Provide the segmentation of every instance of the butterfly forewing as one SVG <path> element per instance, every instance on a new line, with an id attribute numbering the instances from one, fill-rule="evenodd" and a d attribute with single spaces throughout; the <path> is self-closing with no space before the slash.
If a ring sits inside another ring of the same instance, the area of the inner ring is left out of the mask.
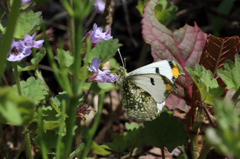
<path id="1" fill-rule="evenodd" d="M 142 67 L 135 70 L 129 73 L 129 75 L 146 74 L 158 74 L 162 75 L 166 77 L 173 83 L 175 82 L 175 81 L 178 77 L 179 76 L 184 74 L 181 67 L 175 61 L 167 60 L 161 60 L 163 61 L 158 61 Z"/>
<path id="2" fill-rule="evenodd" d="M 126 78 L 128 79 L 133 82 L 133 83 L 149 93 L 155 100 L 157 103 L 161 103 L 165 101 L 167 97 L 170 93 L 175 92 L 175 88 L 171 81 L 167 78 L 164 76 L 156 74 L 140 74 L 138 75 L 130 75 Z"/>

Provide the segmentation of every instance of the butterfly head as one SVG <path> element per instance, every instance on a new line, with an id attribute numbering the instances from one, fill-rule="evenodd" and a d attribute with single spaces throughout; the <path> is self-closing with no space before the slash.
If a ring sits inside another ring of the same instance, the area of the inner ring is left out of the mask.
<path id="1" fill-rule="evenodd" d="M 118 71 L 117 80 L 116 79 L 116 84 L 121 87 L 127 75 L 126 69 L 124 67 L 120 67 Z"/>

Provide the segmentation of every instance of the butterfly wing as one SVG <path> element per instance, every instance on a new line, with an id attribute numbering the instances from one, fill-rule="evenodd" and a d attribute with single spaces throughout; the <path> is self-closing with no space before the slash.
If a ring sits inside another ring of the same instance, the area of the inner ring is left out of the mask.
<path id="1" fill-rule="evenodd" d="M 175 88 L 173 84 L 167 77 L 157 74 L 139 74 L 135 75 L 131 75 L 126 78 L 131 81 L 133 83 L 147 92 L 153 97 L 156 102 L 156 103 L 160 103 L 164 102 L 169 94 L 173 92 L 176 92 Z"/>
<path id="2" fill-rule="evenodd" d="M 126 79 L 121 82 L 122 84 L 121 88 L 122 100 L 126 112 L 128 116 L 132 119 L 138 120 L 141 121 L 149 121 L 155 119 L 159 111 L 158 110 L 158 106 L 156 103 L 156 102 L 152 96 L 147 92 L 132 82 L 133 81 L 127 80 Z"/>
<path id="3" fill-rule="evenodd" d="M 184 75 L 184 73 L 181 67 L 175 61 L 167 60 L 161 60 L 163 61 L 158 61 L 142 67 L 135 70 L 129 73 L 129 76 L 133 75 L 146 74 L 156 74 L 161 75 L 167 77 L 173 84 L 177 78 L 181 75 Z"/>

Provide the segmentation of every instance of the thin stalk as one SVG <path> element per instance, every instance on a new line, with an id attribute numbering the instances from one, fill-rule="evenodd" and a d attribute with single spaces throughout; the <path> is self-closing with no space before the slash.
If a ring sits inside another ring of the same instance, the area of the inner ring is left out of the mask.
<path id="1" fill-rule="evenodd" d="M 92 128 L 89 130 L 88 135 L 88 136 L 85 147 L 82 152 L 80 158 L 80 159 L 84 159 L 86 158 L 90 148 L 92 141 L 94 135 L 97 129 L 100 119 L 103 106 L 103 102 L 105 94 L 105 92 L 101 92 L 100 95 L 98 110 L 97 114 L 96 114 Z"/>
<path id="2" fill-rule="evenodd" d="M 69 102 L 68 104 L 68 108 L 66 109 L 69 109 L 67 114 L 69 118 L 67 119 L 66 124 L 66 130 L 67 128 L 66 135 L 65 146 L 64 157 L 62 158 L 68 158 L 68 156 L 69 156 L 72 145 L 73 135 L 73 129 L 75 125 L 76 113 L 76 109 L 78 105 L 79 97 L 75 96 L 77 97 L 71 97 Z"/>
<path id="3" fill-rule="evenodd" d="M 25 146 L 25 142 L 23 142 L 15 158 L 16 159 L 18 159 Z"/>
<path id="4" fill-rule="evenodd" d="M 207 143 L 201 153 L 198 159 L 205 159 L 208 153 L 211 148 L 211 146 Z"/>
<path id="5" fill-rule="evenodd" d="M 202 109 L 203 109 L 209 121 L 211 126 L 214 128 L 215 128 L 215 126 L 209 114 L 209 113 L 206 108 L 203 102 L 202 104 L 200 104 Z"/>
<path id="6" fill-rule="evenodd" d="M 165 146 L 161 147 L 162 159 L 165 159 L 164 147 Z"/>
<path id="7" fill-rule="evenodd" d="M 240 86 L 234 94 L 232 98 L 233 103 L 236 103 L 237 100 L 240 95 Z"/>
<path id="8" fill-rule="evenodd" d="M 26 147 L 27 149 L 26 148 L 27 153 L 27 157 L 28 159 L 32 159 L 33 158 L 32 155 L 31 150 L 32 152 L 31 147 L 31 145 L 29 135 L 29 133 L 25 133 L 24 137 L 25 136 Z M 26 127 L 24 127 L 24 130 L 26 130 Z"/>
<path id="9" fill-rule="evenodd" d="M 190 141 L 191 151 L 191 155 L 193 159 L 195 159 L 199 157 L 199 149 L 198 144 L 197 133 L 198 129 L 202 123 L 204 118 L 205 113 L 203 109 L 201 108 L 199 108 L 197 115 L 197 117 L 195 121 L 194 122 L 192 129 L 192 134 L 190 135 L 191 143 Z"/>
<path id="10" fill-rule="evenodd" d="M 42 109 L 40 106 L 38 109 L 38 122 L 37 120 L 38 128 L 38 133 L 40 141 L 41 149 L 42 158 L 44 159 L 48 159 L 47 153 L 47 149 L 45 143 L 44 144 L 43 133 L 43 126 L 42 113 Z"/>
<path id="11" fill-rule="evenodd" d="M 1 57 L 6 57 L 8 52 L 9 52 L 10 47 L 12 39 L 16 25 L 19 13 L 19 10 L 21 1 L 19 0 L 14 0 L 12 4 L 12 9 L 9 16 L 8 21 L 7 19 L 6 31 L 1 41 L 0 47 L 1 53 Z M 0 76 L 1 76 L 4 70 L 4 66 L 6 62 L 6 58 L 0 58 Z"/>
<path id="12" fill-rule="evenodd" d="M 4 139 L 4 137 L 2 128 L 2 124 L 0 122 L 0 130 L 1 144 L 1 151 L 3 156 L 1 157 L 6 158 L 7 158 L 6 148 L 4 142 L 5 144 Z"/>
<path id="13" fill-rule="evenodd" d="M 12 63 L 13 65 L 14 76 L 16 83 L 19 97 L 20 96 L 22 96 L 21 87 L 20 86 L 19 73 L 17 67 L 17 62 L 14 62 Z"/>
<path id="14" fill-rule="evenodd" d="M 22 96 L 21 88 L 20 84 L 19 75 L 17 67 L 17 62 L 13 62 L 13 67 L 14 75 L 16 82 L 18 93 L 19 96 Z M 27 149 L 26 150 L 27 154 L 27 158 L 32 159 L 31 146 L 29 135 L 29 133 L 25 133 L 24 135 Z M 26 130 L 26 127 L 24 127 L 24 130 Z"/>
<path id="15" fill-rule="evenodd" d="M 56 159 L 60 159 L 62 156 L 63 152 L 63 148 L 62 135 L 64 128 L 65 123 L 64 121 L 66 110 L 66 101 L 64 100 L 62 100 L 62 108 L 60 120 L 61 120 L 59 128 L 59 133 L 57 143 Z"/>
<path id="16" fill-rule="evenodd" d="M 70 41 L 71 43 L 70 48 L 70 52 L 71 50 L 73 57 L 75 54 L 75 49 L 74 51 L 75 47 L 75 22 L 74 17 L 70 16 L 69 17 L 70 20 L 69 21 L 70 35 Z M 71 8 L 72 6 L 73 8 L 73 1 L 71 0 L 69 0 Z"/>

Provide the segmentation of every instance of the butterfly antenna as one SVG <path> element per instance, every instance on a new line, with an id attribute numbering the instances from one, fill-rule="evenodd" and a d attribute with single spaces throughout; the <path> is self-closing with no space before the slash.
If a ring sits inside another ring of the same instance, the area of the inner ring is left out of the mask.
<path id="1" fill-rule="evenodd" d="M 122 64 L 125 69 L 125 63 L 124 65 L 123 59 L 121 55 L 120 50 L 118 48 L 118 52 L 120 56 L 122 63 Z"/>

